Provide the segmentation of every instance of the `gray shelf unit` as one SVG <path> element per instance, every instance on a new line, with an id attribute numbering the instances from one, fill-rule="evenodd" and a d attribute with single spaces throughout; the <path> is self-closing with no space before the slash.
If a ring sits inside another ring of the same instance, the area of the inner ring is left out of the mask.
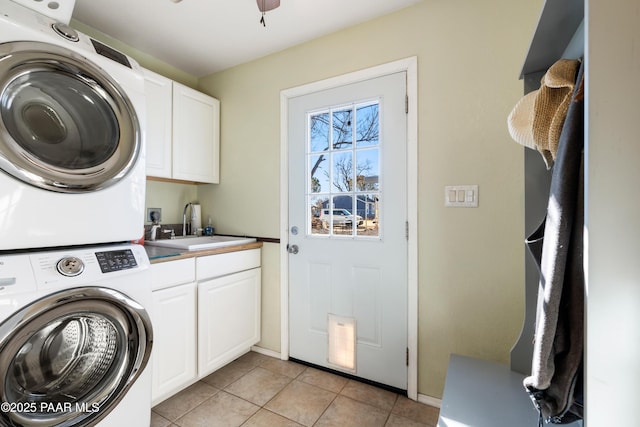
<path id="1" fill-rule="evenodd" d="M 541 78 L 549 67 L 560 58 L 577 59 L 584 55 L 584 30 L 583 26 L 584 0 L 547 0 L 545 4 L 536 30 L 523 66 L 520 78 L 524 80 L 524 94 L 528 93 L 539 88 Z M 536 230 L 545 217 L 549 196 L 551 172 L 547 170 L 540 154 L 530 149 L 524 149 L 525 188 L 525 238 Z M 533 345 L 539 277 L 539 273 L 533 257 L 527 252 L 525 256 L 525 317 L 521 335 L 511 353 L 511 369 L 525 375 L 530 373 Z"/>
<path id="2" fill-rule="evenodd" d="M 511 365 L 503 365 L 458 355 L 451 355 L 442 402 L 438 427 L 450 427 L 454 425 L 471 425 L 478 427 L 536 427 L 538 420 L 537 414 L 522 384 L 523 379 L 530 374 L 533 345 L 539 276 L 536 264 L 530 254 L 526 252 L 525 271 L 525 317 L 521 336 L 511 351 Z M 539 89 L 541 77 L 554 62 L 561 58 L 577 59 L 584 55 L 584 0 L 546 0 L 528 52 L 526 56 L 520 77 L 524 82 L 524 93 Z M 548 200 L 551 175 L 538 152 L 525 148 L 524 153 L 525 185 L 525 227 L 523 240 L 533 232 L 545 217 Z M 566 426 L 577 427 L 582 426 L 583 422 L 579 421 Z"/>

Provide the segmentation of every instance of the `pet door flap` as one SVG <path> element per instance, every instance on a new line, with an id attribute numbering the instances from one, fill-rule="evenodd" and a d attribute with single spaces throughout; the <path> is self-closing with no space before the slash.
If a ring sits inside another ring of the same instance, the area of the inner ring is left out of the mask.
<path id="1" fill-rule="evenodd" d="M 356 319 L 352 318 L 328 314 L 328 364 L 340 369 L 352 372 L 356 372 Z"/>

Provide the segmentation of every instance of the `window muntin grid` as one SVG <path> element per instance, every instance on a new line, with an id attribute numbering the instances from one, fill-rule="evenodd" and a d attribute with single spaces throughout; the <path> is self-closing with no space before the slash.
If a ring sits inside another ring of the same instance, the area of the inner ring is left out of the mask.
<path id="1" fill-rule="evenodd" d="M 307 235 L 328 237 L 377 238 L 381 236 L 380 210 L 381 196 L 381 180 L 380 99 L 337 106 L 308 113 L 307 118 L 307 147 L 306 151 L 307 171 Z"/>

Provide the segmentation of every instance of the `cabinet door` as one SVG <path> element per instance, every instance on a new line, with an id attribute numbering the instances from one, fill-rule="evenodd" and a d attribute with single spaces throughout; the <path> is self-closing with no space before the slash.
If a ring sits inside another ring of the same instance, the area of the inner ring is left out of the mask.
<path id="1" fill-rule="evenodd" d="M 195 381 L 197 376 L 196 363 L 196 283 L 190 283 L 153 292 L 153 313 L 154 341 L 152 355 L 153 376 L 152 381 L 152 404 L 156 404 Z"/>
<path id="2" fill-rule="evenodd" d="M 218 100 L 174 81 L 173 86 L 173 178 L 183 180 L 207 183 L 219 183 L 219 118 L 220 108 Z"/>
<path id="3" fill-rule="evenodd" d="M 146 69 L 144 69 L 146 105 L 146 123 L 145 127 L 146 133 L 145 139 L 146 143 L 146 176 L 171 178 L 172 158 L 171 150 L 172 140 L 172 80 Z"/>
<path id="4" fill-rule="evenodd" d="M 257 268 L 198 283 L 198 376 L 202 378 L 233 360 L 247 351 L 260 340 L 260 313 L 261 269 Z"/>

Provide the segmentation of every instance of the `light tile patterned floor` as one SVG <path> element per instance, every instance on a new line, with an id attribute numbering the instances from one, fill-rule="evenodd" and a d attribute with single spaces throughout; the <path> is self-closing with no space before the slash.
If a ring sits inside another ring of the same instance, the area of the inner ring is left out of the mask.
<path id="1" fill-rule="evenodd" d="M 250 352 L 153 408 L 150 427 L 231 427 L 235 426 L 252 427 L 363 427 L 436 426 L 439 412 L 438 408 L 421 404 L 391 392 L 292 362 L 283 361 L 256 353 Z"/>

